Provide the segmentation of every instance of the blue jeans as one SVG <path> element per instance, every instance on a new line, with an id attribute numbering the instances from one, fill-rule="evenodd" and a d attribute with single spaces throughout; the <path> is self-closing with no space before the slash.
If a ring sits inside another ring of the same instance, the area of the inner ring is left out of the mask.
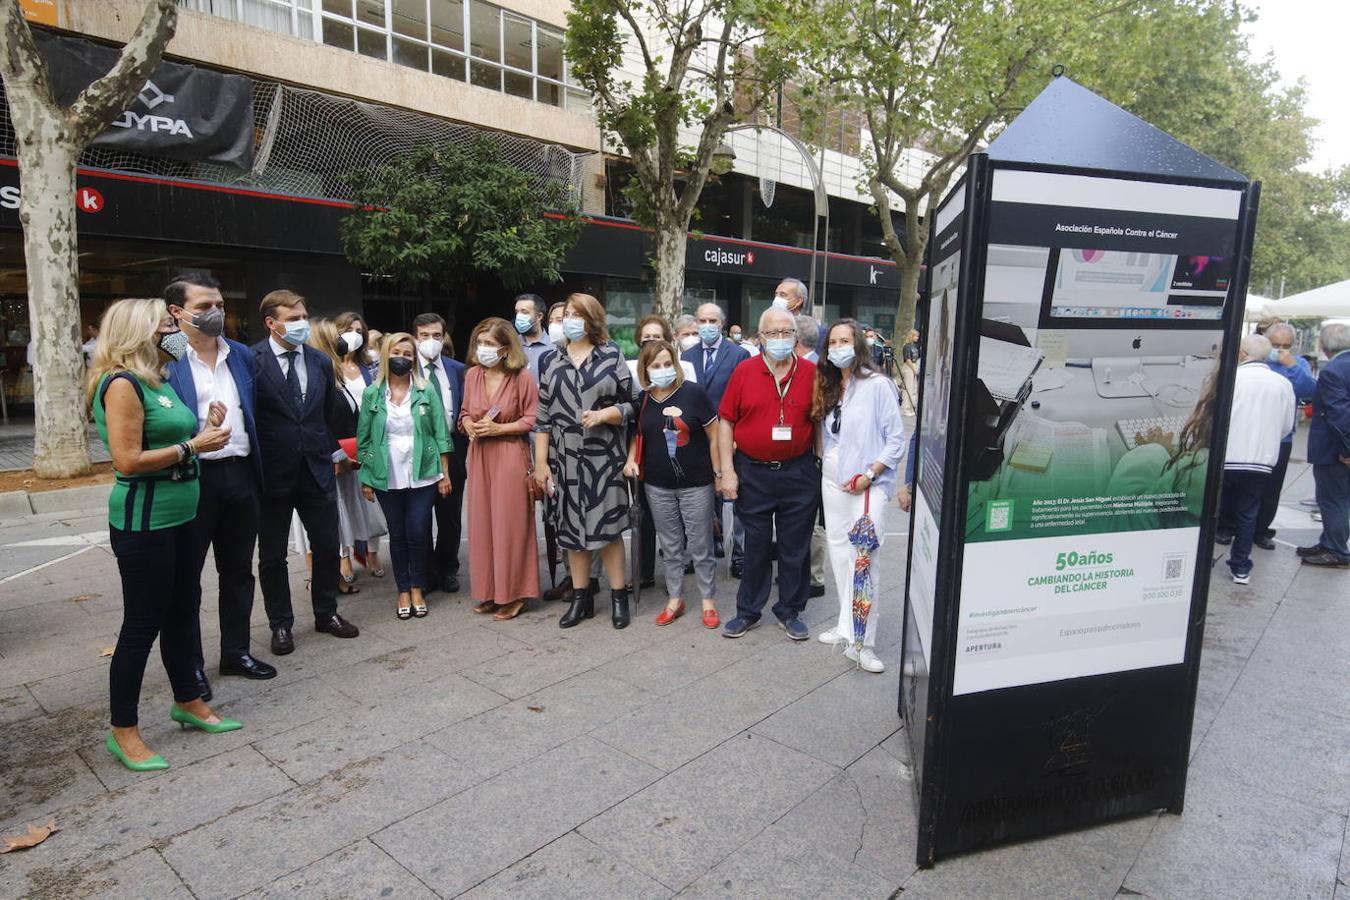
<path id="1" fill-rule="evenodd" d="M 1322 532 L 1318 543 L 1342 560 L 1350 560 L 1350 548 L 1346 545 L 1350 536 L 1350 467 L 1340 463 L 1313 466 L 1316 500 L 1322 515 Z"/>
<path id="2" fill-rule="evenodd" d="M 1234 534 L 1227 566 L 1235 576 L 1249 574 L 1253 566 L 1250 558 L 1258 517 L 1265 488 L 1270 477 L 1269 473 L 1240 470 L 1224 470 L 1224 495 L 1229 498 L 1234 527 Z"/>
<path id="3" fill-rule="evenodd" d="M 435 484 L 426 487 L 377 491 L 377 497 L 388 524 L 388 542 L 395 582 L 400 593 L 409 592 L 413 587 L 425 588 L 431 517 L 437 490 Z"/>

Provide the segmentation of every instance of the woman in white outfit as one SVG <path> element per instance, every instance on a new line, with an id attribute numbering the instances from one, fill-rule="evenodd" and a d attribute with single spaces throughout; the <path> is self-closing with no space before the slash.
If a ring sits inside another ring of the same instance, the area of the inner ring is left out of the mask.
<path id="1" fill-rule="evenodd" d="M 859 323 L 843 318 L 830 326 L 825 353 L 818 366 L 813 406 L 822 457 L 822 497 L 827 547 L 840 605 L 837 626 L 819 635 L 821 643 L 849 645 L 845 653 L 866 671 L 880 674 L 885 667 L 874 653 L 880 594 L 876 549 L 870 569 L 873 601 L 860 653 L 853 645 L 853 588 L 856 553 L 848 534 L 866 510 L 875 524 L 878 539 L 884 543 L 886 511 L 907 446 L 896 384 L 875 369 Z"/>

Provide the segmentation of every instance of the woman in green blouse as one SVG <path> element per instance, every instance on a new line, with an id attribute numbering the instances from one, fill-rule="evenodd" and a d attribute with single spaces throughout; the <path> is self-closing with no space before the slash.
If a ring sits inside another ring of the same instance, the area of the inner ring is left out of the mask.
<path id="1" fill-rule="evenodd" d="M 207 427 L 197 434 L 197 410 L 186 407 L 160 375 L 164 360 L 184 354 L 187 342 L 161 299 L 133 299 L 114 302 L 105 313 L 89 373 L 89 396 L 98 430 L 112 457 L 115 481 L 109 500 L 110 545 L 116 557 L 122 582 L 124 616 L 110 668 L 111 732 L 105 744 L 109 752 L 134 772 L 168 768 L 168 763 L 144 743 L 138 730 L 138 704 L 145 666 L 156 636 L 175 697 L 170 719 L 212 733 L 239 729 L 240 723 L 216 716 L 202 699 L 194 674 L 195 640 L 192 580 L 198 577 L 191 521 L 196 515 L 198 489 L 195 455 L 224 447 L 230 430 L 220 426 L 226 409 L 213 403 Z"/>

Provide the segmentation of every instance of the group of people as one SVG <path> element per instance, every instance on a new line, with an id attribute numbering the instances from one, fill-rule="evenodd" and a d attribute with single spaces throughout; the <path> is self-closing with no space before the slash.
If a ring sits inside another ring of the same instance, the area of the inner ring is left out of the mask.
<path id="1" fill-rule="evenodd" d="M 473 328 L 464 363 L 453 358 L 439 314 L 419 314 L 406 331 L 380 334 L 355 313 L 312 319 L 303 296 L 281 289 L 263 296 L 258 312 L 267 336 L 251 347 L 225 337 L 226 313 L 219 283 L 204 273 L 186 273 L 165 287 L 161 298 L 120 300 L 106 309 L 90 351 L 88 395 L 115 471 L 108 526 L 123 585 L 124 619 L 112 660 L 110 753 L 135 772 L 168 767 L 139 735 L 138 708 L 145 665 L 156 637 L 174 693 L 170 719 L 213 734 L 243 727 L 213 712 L 200 631 L 201 573 L 211 552 L 219 580 L 220 674 L 267 680 L 278 672 L 250 649 L 254 554 L 275 657 L 293 653 L 297 641 L 287 558 L 293 518 L 302 528 L 311 568 L 307 585 L 317 633 L 355 639 L 360 630 L 338 612 L 338 595 L 354 592 L 356 562 L 380 577 L 382 538 L 396 588 L 394 614 L 400 619 L 425 617 L 428 593 L 459 591 L 461 522 L 467 520 L 472 612 L 507 621 L 541 595 L 536 510 L 540 506 L 548 542 L 565 553 L 570 578 L 559 626 L 570 629 L 593 617 L 601 572 L 609 585 L 611 624 L 624 629 L 632 619 L 623 534 L 660 547 L 666 597 L 655 623 L 668 626 L 685 613 L 685 575 L 693 573 L 704 626 L 736 639 L 760 623 L 777 572 L 778 596 L 770 611 L 791 640 L 810 637 L 801 617 L 809 596 L 823 594 L 823 573 L 812 582 L 812 555 L 828 556 L 840 599 L 839 623 L 818 637 L 845 650 L 866 672 L 884 671 L 874 651 L 877 613 L 855 637 L 852 610 L 856 566 L 848 531 L 867 513 L 884 539 L 884 517 L 908 443 L 895 381 L 879 373 L 863 325 L 844 318 L 823 331 L 805 313 L 806 287 L 785 279 L 751 340 L 712 302 L 673 323 L 651 315 L 638 324 L 638 359 L 627 360 L 609 333 L 605 311 L 596 298 L 578 293 L 550 307 L 532 293 L 516 298 L 511 319 L 490 317 Z M 725 553 L 723 504 L 733 505 L 731 574 L 739 580 L 734 615 L 721 621 L 715 559 Z"/>

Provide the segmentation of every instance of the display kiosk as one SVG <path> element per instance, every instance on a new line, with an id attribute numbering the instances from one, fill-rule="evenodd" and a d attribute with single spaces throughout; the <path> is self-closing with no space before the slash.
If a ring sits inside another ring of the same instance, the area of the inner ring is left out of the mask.
<path id="1" fill-rule="evenodd" d="M 917 862 L 923 867 L 952 854 L 1155 810 L 1182 812 L 1224 444 L 1260 186 L 1060 76 L 982 153 L 971 156 L 966 172 L 932 217 L 928 255 L 929 291 L 919 313 L 923 339 L 916 479 L 909 541 L 900 708 L 913 759 L 918 817 Z"/>

